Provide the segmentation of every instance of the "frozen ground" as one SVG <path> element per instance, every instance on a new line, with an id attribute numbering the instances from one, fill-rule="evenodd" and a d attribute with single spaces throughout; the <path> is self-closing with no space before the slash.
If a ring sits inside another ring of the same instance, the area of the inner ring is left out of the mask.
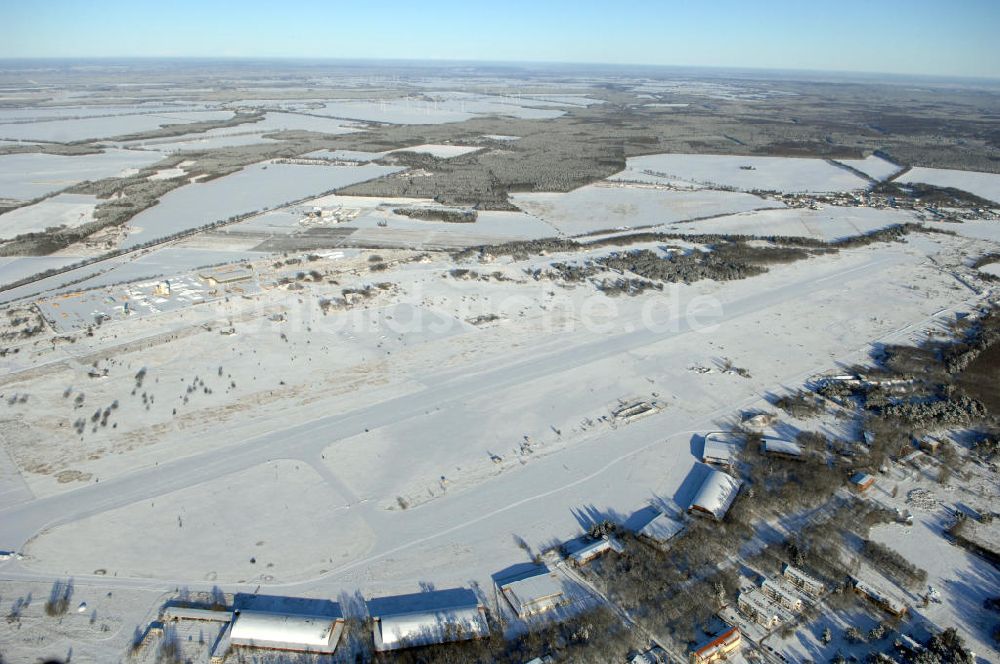
<path id="1" fill-rule="evenodd" d="M 577 257 L 577 253 L 463 266 L 492 276 L 487 281 L 450 276 L 454 263 L 441 253 L 407 264 L 411 252 L 377 251 L 391 267 L 373 273 L 367 252 L 331 252 L 285 266 L 271 257 L 254 261 L 263 292 L 105 324 L 72 343 L 28 340 L 2 359 L 1 393 L 29 395 L 25 404 L 0 401 L 0 438 L 7 453 L 0 466 L 22 480 L 0 486 L 0 548 L 25 550 L 25 560 L 0 562 L 0 574 L 21 584 L 66 575 L 116 594 L 134 588 L 211 587 L 333 597 L 361 589 L 367 596 L 415 591 L 421 583 L 487 585 L 493 573 L 528 559 L 514 535 L 535 550 L 555 539 L 574 537 L 595 517 L 633 513 L 653 498 L 685 505 L 684 482 L 697 462 L 692 444 L 700 432 L 719 429 L 736 410 L 761 405 L 761 394 L 794 385 L 821 370 L 866 358 L 873 342 L 907 342 L 978 298 L 926 257 L 952 262 L 983 248 L 973 239 L 936 235 L 816 257 L 737 283 L 704 281 L 637 298 L 605 298 L 588 286 L 531 280 L 524 271 Z M 658 415 L 614 427 L 600 420 L 625 399 L 655 398 L 666 406 Z M 323 314 L 318 300 L 378 282 L 373 298 Z M 691 368 L 717 366 L 722 356 L 747 369 L 750 378 Z M 314 270 L 322 276 L 293 289 L 275 285 L 285 277 Z M 91 413 L 118 401 L 106 427 L 90 420 Z M 98 662 L 101 645 L 81 645 L 75 658 Z M 81 436 L 72 423 L 85 420 Z"/>
<path id="2" fill-rule="evenodd" d="M 211 110 L 206 104 L 167 104 L 156 102 L 152 103 L 139 103 L 131 105 L 91 105 L 41 106 L 26 108 L 0 108 L 0 124 L 46 121 L 51 120 L 66 120 L 102 116 L 121 116 L 145 114 L 161 115 L 165 113 L 187 114 L 187 113 Z"/>
<path id="3" fill-rule="evenodd" d="M 747 193 L 719 191 L 669 191 L 660 189 L 599 184 L 585 186 L 567 193 L 517 193 L 510 196 L 512 202 L 524 211 L 549 223 L 565 235 L 576 235 L 622 227 L 638 228 L 718 215 L 785 206 Z"/>
<path id="4" fill-rule="evenodd" d="M 534 216 L 520 212 L 490 211 L 479 211 L 475 223 L 454 223 L 417 220 L 387 212 L 371 211 L 344 225 L 358 229 L 346 240 L 351 243 L 405 247 L 463 247 L 517 240 L 528 240 L 554 236 L 559 233 L 554 227 Z"/>
<path id="5" fill-rule="evenodd" d="M 45 271 L 49 269 L 61 267 L 78 262 L 81 258 L 72 256 L 60 257 L 47 256 L 45 257 L 0 257 L 0 286 L 2 286 Z"/>
<path id="6" fill-rule="evenodd" d="M 399 171 L 398 168 L 374 165 L 342 166 L 310 166 L 291 164 L 264 163 L 247 167 L 237 173 L 203 183 L 190 184 L 166 194 L 157 205 L 135 216 L 129 223 L 128 236 L 123 245 L 127 248 L 184 230 L 202 226 L 241 214 L 282 206 L 290 201 L 340 188 L 348 185 Z"/>
<path id="7" fill-rule="evenodd" d="M 377 160 L 385 156 L 388 152 L 370 152 L 350 150 L 320 150 L 302 155 L 306 157 L 325 159 L 335 161 L 368 162 Z"/>
<path id="8" fill-rule="evenodd" d="M 949 187 L 963 190 L 985 199 L 995 202 L 1000 204 L 1000 174 L 917 167 L 912 169 L 899 178 L 898 182 L 919 182 L 941 187 Z"/>
<path id="9" fill-rule="evenodd" d="M 275 143 L 271 139 L 263 138 L 260 133 L 246 133 L 209 135 L 205 134 L 193 134 L 189 139 L 166 142 L 136 142 L 130 144 L 133 149 L 140 149 L 154 151 L 166 154 L 182 151 L 199 150 L 205 150 L 228 147 L 232 147 L 263 143 Z"/>
<path id="10" fill-rule="evenodd" d="M 189 111 L 191 112 L 128 115 L 49 121 L 0 124 L 0 138 L 19 140 L 35 140 L 53 142 L 66 142 L 115 137 L 158 129 L 162 125 L 209 121 L 223 121 L 234 117 L 231 111 Z"/>
<path id="11" fill-rule="evenodd" d="M 311 110 L 311 114 L 365 121 L 395 124 L 438 124 L 464 121 L 480 115 L 496 115 L 527 119 L 548 119 L 564 115 L 563 110 L 532 107 L 549 105 L 553 102 L 510 97 L 500 97 L 462 93 L 437 93 L 429 97 L 411 97 L 372 101 L 362 100 L 349 100 L 326 103 L 323 108 Z"/>
<path id="12" fill-rule="evenodd" d="M 580 321 L 589 299 L 584 288 L 553 299 L 519 277 L 520 267 L 500 268 L 515 280 L 490 286 L 442 277 L 443 269 L 420 263 L 389 277 L 400 290 L 369 315 L 329 314 L 296 306 L 298 294 L 277 289 L 256 302 L 194 307 L 126 328 L 124 322 L 102 327 L 94 341 L 110 377 L 80 382 L 79 367 L 55 364 L 28 382 L 8 380 L 5 391 L 32 393 L 34 412 L 51 412 L 28 427 L 9 426 L 4 440 L 33 493 L 51 496 L 5 513 L 9 537 L 31 536 L 42 514 L 68 524 L 85 514 L 96 519 L 92 534 L 139 526 L 145 518 L 117 521 L 104 510 L 145 502 L 169 487 L 172 492 L 280 458 L 298 459 L 319 469 L 351 506 L 344 518 L 361 516 L 378 538 L 372 558 L 359 555 L 330 569 L 357 583 L 356 571 L 380 569 L 379 579 L 413 578 L 392 563 L 401 547 L 418 551 L 440 538 L 421 573 L 433 579 L 453 565 L 498 565 L 517 551 L 495 533 L 516 531 L 531 543 L 572 534 L 579 528 L 571 509 L 587 505 L 626 512 L 639 507 L 651 492 L 671 499 L 696 459 L 676 456 L 692 435 L 772 387 L 865 351 L 868 342 L 920 321 L 953 301 L 951 278 L 924 264 L 921 252 L 902 244 L 817 259 L 734 284 L 702 283 L 676 291 L 682 305 L 706 293 L 722 298 L 723 325 L 708 337 L 681 323 L 677 330 L 634 327 L 647 307 L 639 300 L 608 302 L 595 311 L 601 332 Z M 119 399 L 115 430 L 55 437 L 62 419 L 77 417 L 65 386 L 75 384 L 92 408 Z M 617 429 L 583 424 L 608 412 L 619 400 L 652 392 L 669 406 L 661 414 Z M 753 380 L 687 371 L 692 364 L 711 365 L 723 353 L 751 371 Z M 92 574 L 71 559 L 50 560 L 62 547 L 44 548 L 45 535 L 31 549 L 53 552 L 28 559 L 31 567 Z M 106 566 L 143 565 L 155 576 L 161 560 L 114 548 Z M 149 367 L 143 389 L 156 396 L 155 407 L 146 412 L 128 392 L 139 367 Z M 774 339 L 749 334 L 762 318 L 786 321 Z M 198 326 L 205 318 L 237 321 L 235 338 Z M 470 546 L 468 557 L 439 559 L 452 534 Z M 180 404 L 194 375 L 200 375 L 214 391 Z M 500 315 L 500 324 L 477 329 L 463 320 L 488 311 Z M 877 316 L 856 315 L 873 301 L 871 284 L 881 289 Z M 12 367 L 38 366 L 40 359 L 20 353 Z M 296 427 L 278 424 L 297 402 Z M 273 311 L 288 311 L 287 323 L 264 321 Z M 538 332 L 553 323 L 558 331 L 539 345 Z M 133 336 L 150 337 L 172 330 L 163 340 L 137 344 Z M 560 398 L 539 409 L 533 405 L 556 393 Z M 15 406 L 5 406 L 8 418 L 21 421 Z M 526 435 L 533 449 L 527 455 L 520 445 Z M 480 547 L 491 541 L 493 550 L 484 558 Z M 64 346 L 51 359 L 76 351 Z M 795 340 L 805 333 L 811 338 L 808 346 Z M 90 486 L 71 490 L 85 476 Z M 845 326 L 843 311 L 856 312 Z M 411 507 L 401 511 L 397 496 Z"/>
<path id="13" fill-rule="evenodd" d="M 205 132 L 179 136 L 175 138 L 133 141 L 117 144 L 121 146 L 168 153 L 186 150 L 201 150 L 273 142 L 272 139 L 264 138 L 263 134 L 287 130 L 302 130 L 337 135 L 356 132 L 358 128 L 347 123 L 325 118 L 289 113 L 273 112 L 266 114 L 262 120 L 230 127 L 212 129 Z"/>
<path id="14" fill-rule="evenodd" d="M 212 246 L 193 246 L 189 243 L 165 246 L 133 254 L 118 256 L 36 281 L 36 282 L 0 293 L 0 302 L 9 302 L 17 299 L 51 295 L 180 273 L 189 270 L 247 259 L 258 259 L 266 254 L 259 252 L 235 249 L 236 242 L 227 241 L 224 247 Z M 27 257 L 0 259 L 0 280 L 0 286 L 55 268 L 66 266 L 81 261 L 81 257 Z"/>
<path id="15" fill-rule="evenodd" d="M 399 149 L 392 152 L 411 152 L 431 155 L 438 158 L 447 159 L 478 151 L 483 148 L 455 145 L 423 144 Z"/>
<path id="16" fill-rule="evenodd" d="M 74 227 L 92 221 L 94 209 L 99 201 L 95 196 L 78 194 L 60 194 L 30 206 L 15 209 L 0 216 L 0 239 L 9 239 L 25 233 L 40 232 L 56 227 Z"/>
<path id="17" fill-rule="evenodd" d="M 943 231 L 950 232 L 966 237 L 990 241 L 1000 244 L 1000 222 L 996 221 L 982 220 L 971 220 L 958 223 L 944 222 L 929 220 L 924 222 L 928 227 Z"/>
<path id="18" fill-rule="evenodd" d="M 227 232 L 236 235 L 288 236 L 323 228 L 334 229 L 345 234 L 344 243 L 367 246 L 431 248 L 461 247 L 523 239 L 527 240 L 558 235 L 558 230 L 544 221 L 524 212 L 478 211 L 475 223 L 456 223 L 415 219 L 393 212 L 399 208 L 419 207 L 447 209 L 431 199 L 366 197 L 331 195 L 307 201 L 302 205 L 266 213 L 226 228 Z M 346 220 L 338 222 L 336 218 L 308 219 L 305 215 L 315 207 L 342 212 Z"/>
<path id="19" fill-rule="evenodd" d="M 157 576 L 180 579 L 189 578 L 194 574 L 203 582 L 295 581 L 318 576 L 346 560 L 352 560 L 368 552 L 375 540 L 360 514 L 350 512 L 347 500 L 311 464 L 288 459 L 269 462 L 161 496 L 150 502 L 135 503 L 58 529 L 38 540 L 34 555 L 47 559 L 61 551 L 76 551 L 71 567 L 92 571 L 105 568 L 118 558 L 121 542 L 109 539 L 85 550 L 77 550 L 75 544 L 101 528 L 130 529 L 134 523 L 146 523 L 146 534 L 129 545 L 132 568 L 112 567 L 119 576 L 138 577 L 148 576 L 148 566 L 142 561 L 159 557 L 165 549 L 176 552 Z M 252 526 L 234 514 L 254 513 Z M 297 540 L 292 557 L 286 543 Z M 182 549 L 175 548 L 178 537 L 187 542 Z M 211 570 L 205 566 L 205 560 L 212 560 Z M 294 494 L 287 493 L 294 486 Z"/>
<path id="20" fill-rule="evenodd" d="M 86 180 L 95 180 L 123 175 L 133 170 L 148 166 L 162 158 L 159 154 L 125 150 L 109 149 L 102 153 L 90 155 L 66 156 L 33 153 L 27 154 L 0 155 L 0 198 L 11 198 L 21 200 L 30 200 L 65 188 Z"/>
<path id="21" fill-rule="evenodd" d="M 790 193 L 805 193 L 834 192 L 864 189 L 868 183 L 854 174 L 820 159 L 772 157 L 668 154 L 660 154 L 628 158 L 627 169 L 702 184 L 730 187 L 746 191 L 760 190 L 765 191 L 775 190 Z"/>
<path id="22" fill-rule="evenodd" d="M 916 216 L 906 211 L 868 208 L 828 206 L 818 211 L 805 208 L 781 209 L 755 211 L 699 221 L 668 224 L 659 229 L 671 233 L 719 233 L 741 235 L 809 237 L 828 241 L 867 233 L 892 225 L 916 222 Z"/>
<path id="23" fill-rule="evenodd" d="M 851 167 L 861 172 L 878 181 L 885 181 L 902 169 L 901 167 L 874 155 L 871 155 L 864 159 L 839 159 L 838 162 Z"/>

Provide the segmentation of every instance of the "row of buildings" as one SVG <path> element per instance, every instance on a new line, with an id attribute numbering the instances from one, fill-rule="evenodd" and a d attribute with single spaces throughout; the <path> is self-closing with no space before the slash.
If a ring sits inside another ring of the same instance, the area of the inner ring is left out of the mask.
<path id="1" fill-rule="evenodd" d="M 333 655 L 340 646 L 346 623 L 340 604 L 329 600 L 249 594 L 236 594 L 231 608 L 167 605 L 152 630 L 161 632 L 164 624 L 176 621 L 196 621 L 219 624 L 218 636 L 210 645 L 211 662 L 219 664 L 242 649 L 261 649 L 323 655 Z M 481 638 L 490 634 L 490 625 L 485 607 L 471 588 L 455 588 L 372 599 L 365 601 L 374 651 L 381 652 Z M 518 619 L 526 620 L 573 603 L 575 596 L 563 577 L 545 565 L 537 565 L 519 574 L 495 581 L 497 599 Z M 568 558 L 582 565 L 603 553 L 620 549 L 614 540 L 607 538 L 583 542 Z"/>
<path id="2" fill-rule="evenodd" d="M 218 636 L 210 645 L 210 658 L 213 664 L 219 664 L 242 649 L 261 649 L 331 656 L 338 650 L 345 628 L 345 619 L 338 603 L 328 600 L 260 595 L 237 594 L 230 609 L 218 610 L 168 605 L 162 612 L 160 626 L 171 621 L 187 620 L 222 623 Z M 411 647 L 479 638 L 490 634 L 486 613 L 472 589 L 454 589 L 375 599 L 367 601 L 374 648 L 378 653 Z"/>

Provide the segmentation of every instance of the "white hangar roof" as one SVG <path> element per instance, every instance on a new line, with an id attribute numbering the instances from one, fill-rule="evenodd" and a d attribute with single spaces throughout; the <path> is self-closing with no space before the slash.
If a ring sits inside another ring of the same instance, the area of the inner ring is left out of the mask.
<path id="1" fill-rule="evenodd" d="M 324 653 L 332 653 L 336 648 L 343 629 L 343 621 L 332 617 L 310 616 L 275 613 L 252 610 L 245 610 L 236 614 L 230 632 L 230 638 L 233 645 Z"/>
<path id="2" fill-rule="evenodd" d="M 691 504 L 690 509 L 706 512 L 716 519 L 722 519 L 736 498 L 742 483 L 737 479 L 721 471 L 712 469 L 703 482 Z"/>
<path id="3" fill-rule="evenodd" d="M 468 589 L 453 589 L 402 596 L 375 599 L 368 602 L 369 613 L 373 619 L 373 633 L 376 651 L 384 651 L 410 647 L 470 639 L 488 635 L 489 630 L 484 611 L 473 591 Z"/>

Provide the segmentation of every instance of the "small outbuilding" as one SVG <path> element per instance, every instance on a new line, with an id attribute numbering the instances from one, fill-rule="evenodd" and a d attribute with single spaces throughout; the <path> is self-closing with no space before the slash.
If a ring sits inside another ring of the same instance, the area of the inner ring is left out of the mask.
<path id="1" fill-rule="evenodd" d="M 790 441 L 769 438 L 764 440 L 762 445 L 764 454 L 770 457 L 798 461 L 803 461 L 805 457 L 802 447 L 798 444 Z"/>
<path id="2" fill-rule="evenodd" d="M 712 469 L 704 480 L 689 507 L 688 512 L 694 515 L 707 517 L 719 521 L 723 519 L 735 500 L 742 485 L 741 481 L 721 471 Z"/>
<path id="3" fill-rule="evenodd" d="M 728 467 L 733 465 L 737 460 L 738 446 L 734 438 L 731 434 L 724 432 L 711 432 L 705 435 L 704 440 L 703 451 L 701 460 L 704 463 Z"/>
<path id="4" fill-rule="evenodd" d="M 866 473 L 858 472 L 849 479 L 852 488 L 859 493 L 867 492 L 875 483 L 875 477 Z"/>
<path id="5" fill-rule="evenodd" d="M 907 613 L 908 608 L 903 600 L 893 595 L 887 591 L 873 584 L 858 579 L 854 579 L 854 588 L 857 593 L 865 597 L 874 604 L 896 617 L 901 617 Z"/>
<path id="6" fill-rule="evenodd" d="M 498 580 L 496 584 L 498 596 L 502 596 L 513 611 L 519 618 L 524 619 L 552 610 L 569 603 L 569 599 L 565 594 L 563 585 L 557 574 L 543 566 L 507 579 Z"/>
<path id="7" fill-rule="evenodd" d="M 686 526 L 685 522 L 680 519 L 671 517 L 662 512 L 657 512 L 655 516 L 635 533 L 648 540 L 656 546 L 663 548 L 683 531 Z"/>
<path id="8" fill-rule="evenodd" d="M 618 553 L 623 551 L 622 544 L 614 537 L 609 535 L 596 539 L 587 537 L 566 543 L 563 547 L 568 559 L 577 566 L 582 566 L 601 556 L 611 552 Z"/>

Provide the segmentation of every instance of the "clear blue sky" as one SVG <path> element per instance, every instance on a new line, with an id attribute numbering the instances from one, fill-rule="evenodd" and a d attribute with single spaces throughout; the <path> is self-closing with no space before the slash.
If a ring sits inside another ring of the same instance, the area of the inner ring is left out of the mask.
<path id="1" fill-rule="evenodd" d="M 0 57 L 97 57 L 172 56 L 431 59 L 642 64 L 858 71 L 1000 78 L 1000 0 L 633 0 L 626 2 L 579 0 L 406 0 L 283 0 L 0 0 Z"/>

